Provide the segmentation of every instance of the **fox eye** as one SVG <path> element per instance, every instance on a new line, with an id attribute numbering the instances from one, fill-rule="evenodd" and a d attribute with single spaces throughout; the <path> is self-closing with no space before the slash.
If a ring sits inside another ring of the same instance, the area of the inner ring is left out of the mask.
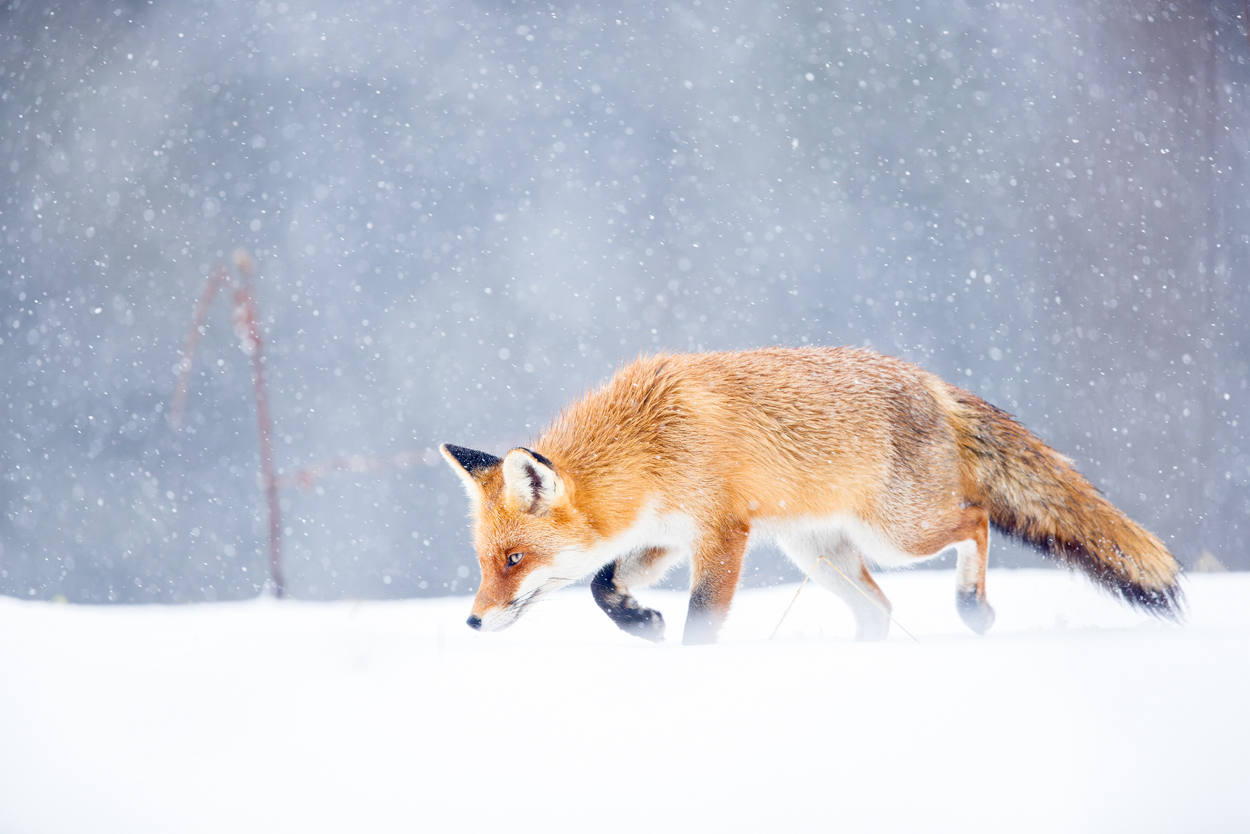
<path id="1" fill-rule="evenodd" d="M 522 552 L 513 552 L 507 556 L 507 562 L 509 566 L 513 566 L 517 564 L 522 560 L 524 553 Z"/>

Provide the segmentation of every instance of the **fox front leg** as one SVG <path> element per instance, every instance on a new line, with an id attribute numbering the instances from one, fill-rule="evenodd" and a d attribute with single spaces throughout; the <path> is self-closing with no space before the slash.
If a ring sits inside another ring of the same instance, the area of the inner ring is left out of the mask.
<path id="1" fill-rule="evenodd" d="M 692 560 L 692 581 L 688 613 L 683 636 L 683 645 L 715 643 L 719 630 L 728 614 L 738 583 L 749 534 L 749 527 L 746 523 L 726 522 L 711 535 L 699 543 Z"/>
<path id="2" fill-rule="evenodd" d="M 591 591 L 600 608 L 625 632 L 655 642 L 662 641 L 664 634 L 664 621 L 660 612 L 644 607 L 629 593 L 628 586 L 621 581 L 629 572 L 626 557 L 609 563 L 592 580 Z M 649 551 L 643 556 L 643 561 L 659 561 L 662 557 L 662 551 Z"/>

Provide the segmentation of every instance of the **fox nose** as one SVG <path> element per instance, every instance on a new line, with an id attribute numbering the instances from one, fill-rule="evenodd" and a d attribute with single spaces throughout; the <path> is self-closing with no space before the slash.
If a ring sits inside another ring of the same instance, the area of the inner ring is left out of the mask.
<path id="1" fill-rule="evenodd" d="M 481 618 L 476 615 L 470 615 L 466 621 L 468 626 L 476 630 L 480 630 L 482 623 Z"/>

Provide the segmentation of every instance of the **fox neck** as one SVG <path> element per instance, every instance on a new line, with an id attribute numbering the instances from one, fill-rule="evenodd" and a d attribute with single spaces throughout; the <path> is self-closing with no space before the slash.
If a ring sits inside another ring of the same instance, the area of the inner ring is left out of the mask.
<path id="1" fill-rule="evenodd" d="M 683 511 L 663 507 L 657 495 L 648 500 L 635 502 L 631 513 L 616 515 L 611 533 L 597 533 L 588 546 L 565 549 L 556 559 L 557 570 L 564 570 L 564 575 L 583 577 L 595 574 L 608 564 L 627 555 L 649 550 L 662 550 L 668 553 L 667 563 L 675 563 L 689 556 L 697 539 L 698 527 L 694 516 Z"/>

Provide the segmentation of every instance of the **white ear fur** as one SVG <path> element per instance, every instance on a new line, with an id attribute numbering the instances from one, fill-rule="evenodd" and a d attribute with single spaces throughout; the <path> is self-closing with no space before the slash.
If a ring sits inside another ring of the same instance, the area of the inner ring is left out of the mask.
<path id="1" fill-rule="evenodd" d="M 505 491 L 517 508 L 532 515 L 545 515 L 565 493 L 564 483 L 546 458 L 524 448 L 517 448 L 510 451 L 504 458 L 502 471 Z"/>

